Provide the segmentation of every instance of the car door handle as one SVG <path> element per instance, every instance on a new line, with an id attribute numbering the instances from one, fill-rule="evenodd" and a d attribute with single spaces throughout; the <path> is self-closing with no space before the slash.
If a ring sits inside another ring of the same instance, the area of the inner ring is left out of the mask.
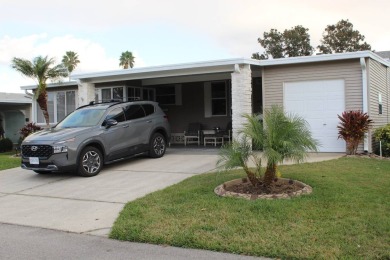
<path id="1" fill-rule="evenodd" d="M 152 123 L 152 120 L 148 120 L 147 123 Z"/>
<path id="2" fill-rule="evenodd" d="M 128 125 L 123 125 L 123 128 L 128 128 L 130 126 Z"/>

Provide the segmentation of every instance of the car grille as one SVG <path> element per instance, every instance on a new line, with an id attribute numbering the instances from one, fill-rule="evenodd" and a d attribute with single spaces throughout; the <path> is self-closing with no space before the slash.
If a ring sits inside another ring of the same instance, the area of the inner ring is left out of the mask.
<path id="1" fill-rule="evenodd" d="M 42 159 L 46 159 L 50 157 L 53 153 L 53 147 L 49 145 L 22 145 L 22 153 L 23 157 L 38 157 Z"/>

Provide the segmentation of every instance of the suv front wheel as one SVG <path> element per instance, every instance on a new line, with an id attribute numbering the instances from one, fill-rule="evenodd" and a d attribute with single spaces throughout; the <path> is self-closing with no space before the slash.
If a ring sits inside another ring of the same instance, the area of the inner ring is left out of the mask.
<path id="1" fill-rule="evenodd" d="M 94 176 L 98 174 L 102 168 L 103 164 L 103 159 L 102 154 L 99 149 L 96 148 L 91 146 L 87 146 L 89 147 L 84 148 L 81 153 L 79 158 L 78 173 L 81 176 L 86 177 L 90 177 Z"/>
<path id="2" fill-rule="evenodd" d="M 166 149 L 166 143 L 165 139 L 163 135 L 159 133 L 154 133 L 151 139 L 149 153 L 150 157 L 154 158 L 158 158 L 162 157 L 165 153 Z"/>

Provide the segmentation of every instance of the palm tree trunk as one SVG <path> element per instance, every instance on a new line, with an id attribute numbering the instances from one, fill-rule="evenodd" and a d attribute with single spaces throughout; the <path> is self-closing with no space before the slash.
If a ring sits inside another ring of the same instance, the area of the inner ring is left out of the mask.
<path id="1" fill-rule="evenodd" d="M 274 179 L 275 179 L 276 175 L 276 165 L 274 164 L 269 164 L 266 169 L 264 177 L 264 185 L 267 187 L 269 187 Z"/>
<path id="2" fill-rule="evenodd" d="M 256 177 L 255 173 L 254 173 L 246 167 L 243 167 L 244 170 L 247 175 L 248 178 L 251 183 L 254 187 L 257 187 L 260 183 L 259 179 Z"/>
<path id="3" fill-rule="evenodd" d="M 38 96 L 37 101 L 38 104 L 43 113 L 43 115 L 45 119 L 46 125 L 48 128 L 50 127 L 49 122 L 49 115 L 47 107 L 47 94 L 45 90 L 43 91 L 41 90 Z"/>

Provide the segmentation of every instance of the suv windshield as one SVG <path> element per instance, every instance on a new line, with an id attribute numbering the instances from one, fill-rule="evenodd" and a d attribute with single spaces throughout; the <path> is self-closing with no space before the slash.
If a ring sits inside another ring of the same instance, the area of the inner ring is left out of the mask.
<path id="1" fill-rule="evenodd" d="M 82 110 L 77 110 L 68 115 L 67 117 L 56 126 L 56 128 L 65 128 L 84 127 L 88 127 L 97 125 L 102 117 L 106 110 L 104 109 L 80 109 Z"/>

